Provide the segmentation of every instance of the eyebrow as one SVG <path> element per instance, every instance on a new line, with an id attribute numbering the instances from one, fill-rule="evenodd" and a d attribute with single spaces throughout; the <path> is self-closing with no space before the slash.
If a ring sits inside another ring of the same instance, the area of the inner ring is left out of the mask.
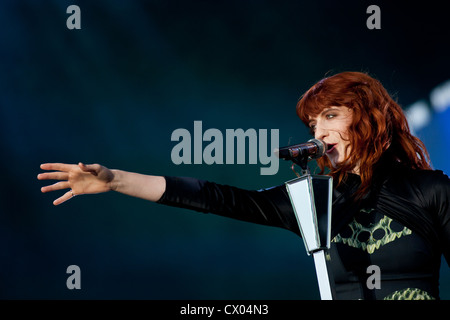
<path id="1" fill-rule="evenodd" d="M 314 118 L 314 119 L 310 116 L 310 118 L 308 122 L 309 125 L 312 121 L 314 121 L 315 118 L 319 117 L 325 113 L 329 111 L 334 109 L 337 110 L 338 110 L 338 107 L 336 106 L 332 106 L 330 107 L 326 107 L 315 117 Z"/>

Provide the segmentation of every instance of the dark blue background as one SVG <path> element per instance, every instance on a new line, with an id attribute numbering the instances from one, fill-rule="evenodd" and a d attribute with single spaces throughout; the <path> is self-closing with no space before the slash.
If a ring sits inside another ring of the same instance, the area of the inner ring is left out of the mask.
<path id="1" fill-rule="evenodd" d="M 204 1 L 23 1 L 3 0 L 0 5 L 0 139 L 2 179 L 0 191 L 0 297 L 4 299 L 319 299 L 312 257 L 307 256 L 301 239 L 287 231 L 159 205 L 115 193 L 78 197 L 56 208 L 51 202 L 63 192 L 41 194 L 40 189 L 45 183 L 36 179 L 40 164 L 45 162 L 100 163 L 108 167 L 150 174 L 192 176 L 251 189 L 277 185 L 295 177 L 288 163 L 280 163 L 279 174 L 272 176 L 259 175 L 260 165 L 174 165 L 169 155 L 175 143 L 169 139 L 176 128 L 186 128 L 193 133 L 193 121 L 202 120 L 204 129 L 280 129 L 280 146 L 304 141 L 310 137 L 295 113 L 296 102 L 304 91 L 328 73 L 348 70 L 367 71 L 379 79 L 404 107 L 428 97 L 432 89 L 450 78 L 448 15 L 441 6 L 428 1 L 425 8 L 408 2 L 396 5 L 382 1 Z M 366 28 L 367 6 L 377 3 L 381 9 L 381 31 Z M 68 30 L 66 8 L 73 3 L 81 8 L 81 30 Z M 66 268 L 73 263 L 81 268 L 81 290 L 68 290 Z M 443 261 L 441 298 L 450 299 L 449 267 Z M 433 139 L 423 137 L 429 146 L 447 138 L 438 128 L 446 128 L 445 122 L 432 132 Z M 448 153 L 440 148 L 431 158 L 444 170 Z"/>

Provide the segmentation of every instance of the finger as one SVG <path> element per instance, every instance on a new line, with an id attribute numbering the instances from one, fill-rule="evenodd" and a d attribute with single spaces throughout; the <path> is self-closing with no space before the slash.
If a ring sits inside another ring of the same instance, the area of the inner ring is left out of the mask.
<path id="1" fill-rule="evenodd" d="M 44 170 L 48 170 L 63 171 L 69 171 L 73 166 L 72 164 L 56 163 L 45 163 L 40 165 L 40 168 Z"/>
<path id="2" fill-rule="evenodd" d="M 96 176 L 97 176 L 100 169 L 100 165 L 96 164 L 86 165 L 80 162 L 78 165 L 83 171 L 88 172 Z"/>
<path id="3" fill-rule="evenodd" d="M 59 190 L 70 188 L 70 186 L 68 182 L 66 181 L 60 181 L 62 182 L 58 182 L 52 185 L 42 187 L 41 190 L 41 192 L 45 193 L 47 192 Z"/>
<path id="4" fill-rule="evenodd" d="M 49 172 L 47 173 L 42 173 L 37 175 L 38 180 L 68 180 L 69 175 L 65 172 Z"/>
<path id="5" fill-rule="evenodd" d="M 56 205 L 54 206 L 59 205 L 68 200 L 72 198 L 73 197 L 72 192 L 71 190 L 65 193 L 65 194 L 54 201 L 53 204 Z"/>

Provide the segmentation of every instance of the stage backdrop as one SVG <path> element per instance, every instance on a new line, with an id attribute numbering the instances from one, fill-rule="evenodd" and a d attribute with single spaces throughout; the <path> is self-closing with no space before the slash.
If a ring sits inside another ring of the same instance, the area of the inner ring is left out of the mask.
<path id="1" fill-rule="evenodd" d="M 450 79 L 448 14 L 439 5 L 417 6 L 409 2 L 403 6 L 377 0 L 381 14 L 377 23 L 367 11 L 372 2 L 364 1 L 114 1 L 41 1 L 5 0 L 0 3 L 0 160 L 2 179 L 0 186 L 0 299 L 319 299 L 313 260 L 306 253 L 302 240 L 288 231 L 160 205 L 114 193 L 76 197 L 56 208 L 51 202 L 66 191 L 42 194 L 39 189 L 48 183 L 36 180 L 40 164 L 46 162 L 99 163 L 108 167 L 150 174 L 191 176 L 250 189 L 271 187 L 296 177 L 288 162 L 282 162 L 267 175 L 260 170 L 270 166 L 260 156 L 251 164 L 248 149 L 243 164 L 232 163 L 225 158 L 226 133 L 234 129 L 251 130 L 271 148 L 270 138 L 276 137 L 280 146 L 304 142 L 311 138 L 294 112 L 296 103 L 305 90 L 327 74 L 348 70 L 368 72 L 380 80 L 410 115 L 415 131 L 427 144 L 436 168 L 449 172 L 449 104 L 446 81 Z M 171 140 L 174 131 L 191 134 L 192 162 L 196 148 L 205 149 L 210 142 L 201 142 L 203 133 L 222 133 L 224 154 L 213 154 L 225 164 L 208 164 L 201 158 L 201 164 L 176 164 L 179 159 L 171 153 L 179 142 Z M 441 298 L 450 299 L 449 265 L 442 261 Z M 79 266 L 81 289 L 68 289 L 70 272 L 68 266 Z"/>

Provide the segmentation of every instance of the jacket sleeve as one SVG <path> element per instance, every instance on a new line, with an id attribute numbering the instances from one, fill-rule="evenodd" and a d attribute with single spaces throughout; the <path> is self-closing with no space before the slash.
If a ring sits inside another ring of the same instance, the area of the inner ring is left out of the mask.
<path id="1" fill-rule="evenodd" d="M 270 226 L 280 227 L 291 231 L 299 235 L 300 233 L 289 197 L 286 188 L 282 185 L 266 189 L 258 190 L 246 190 L 239 188 L 198 179 L 186 177 L 175 177 L 165 176 L 166 182 L 166 188 L 165 192 L 158 203 L 197 211 L 205 213 L 210 213 L 239 220 Z"/>
<path id="2" fill-rule="evenodd" d="M 437 214 L 438 221 L 439 227 L 438 232 L 443 253 L 446 259 L 448 265 L 450 266 L 450 198 L 450 179 L 441 171 L 436 171 L 436 175 L 434 183 L 434 194 L 429 198 L 434 209 Z"/>

